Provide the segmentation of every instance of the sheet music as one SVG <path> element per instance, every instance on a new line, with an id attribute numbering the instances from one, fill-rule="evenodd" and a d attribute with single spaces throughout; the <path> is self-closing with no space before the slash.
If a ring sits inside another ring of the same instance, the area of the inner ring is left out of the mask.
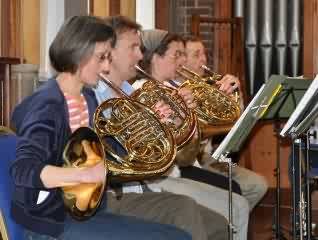
<path id="1" fill-rule="evenodd" d="M 292 137 L 294 138 L 298 136 L 302 133 L 309 129 L 311 124 L 317 119 L 318 115 L 318 104 L 317 102 L 310 112 L 297 126 L 293 128 L 293 133 L 291 134 L 296 135 Z"/>
<path id="2" fill-rule="evenodd" d="M 306 108 L 307 108 L 310 101 L 318 89 L 318 75 L 316 75 L 315 79 L 314 79 L 302 98 L 294 111 L 285 125 L 280 133 L 281 136 L 284 137 L 288 134 L 286 133 L 290 134 L 291 129 L 294 124 L 299 120 L 300 116 Z"/>
<path id="3" fill-rule="evenodd" d="M 227 145 L 234 134 L 241 125 L 241 124 L 244 120 L 246 116 L 251 110 L 255 109 L 255 105 L 253 108 L 253 106 L 261 93 L 264 89 L 265 85 L 264 83 L 255 96 L 249 104 L 231 129 L 230 131 L 222 142 L 212 155 L 212 158 L 218 160 L 220 157 L 223 152 L 224 154 L 224 150 Z M 256 113 L 258 112 L 261 106 L 260 105 L 258 109 L 256 109 Z M 207 161 L 206 165 L 210 165 L 210 161 Z M 257 115 L 254 116 L 257 117 Z"/>
<path id="4" fill-rule="evenodd" d="M 229 155 L 227 154 L 239 151 L 241 146 L 247 137 L 257 121 L 264 116 L 275 98 L 279 94 L 283 87 L 283 83 L 286 79 L 286 76 L 276 75 L 272 75 L 267 83 L 263 84 L 246 108 L 240 117 L 215 151 L 211 155 L 211 160 L 204 163 L 205 167 L 215 160 L 221 161 Z"/>

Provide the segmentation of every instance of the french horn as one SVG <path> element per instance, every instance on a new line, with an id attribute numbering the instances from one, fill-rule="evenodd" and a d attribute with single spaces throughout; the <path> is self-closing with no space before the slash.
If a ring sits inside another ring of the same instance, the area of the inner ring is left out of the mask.
<path id="1" fill-rule="evenodd" d="M 211 85 L 215 84 L 215 83 L 223 78 L 223 75 L 219 74 L 220 73 L 215 72 L 205 65 L 201 65 L 201 67 L 207 74 L 206 76 L 202 77 L 202 80 L 206 82 Z M 232 94 L 228 95 L 237 103 L 239 103 L 240 100 L 239 91 L 235 90 Z"/>
<path id="2" fill-rule="evenodd" d="M 181 88 L 186 87 L 192 90 L 194 98 L 197 104 L 197 108 L 194 109 L 200 121 L 205 124 L 212 125 L 220 125 L 229 124 L 235 122 L 239 118 L 241 111 L 239 103 L 232 98 L 221 91 L 216 87 L 207 83 L 210 81 L 215 81 L 219 80 L 222 76 L 214 73 L 210 78 L 204 79 L 201 76 L 185 67 L 186 66 L 181 66 L 183 67 L 176 72 L 186 80 L 178 87 Z"/>
<path id="3" fill-rule="evenodd" d="M 188 144 L 190 142 L 196 131 L 197 125 L 197 121 L 196 116 L 192 110 L 188 108 L 181 96 L 177 94 L 176 90 L 159 83 L 154 77 L 144 71 L 140 66 L 136 65 L 136 69 L 144 75 L 146 76 L 148 81 L 144 83 L 142 87 L 134 91 L 131 97 L 144 104 L 150 107 L 154 106 L 159 100 L 163 100 L 167 104 L 168 104 L 173 112 L 173 114 L 171 117 L 172 121 L 167 124 L 169 128 L 172 132 L 176 140 L 177 148 L 178 151 Z M 181 124 L 177 125 L 173 119 L 177 119 L 181 120 Z"/>
<path id="4" fill-rule="evenodd" d="M 111 178 L 114 181 L 128 181 L 145 179 L 161 175 L 170 168 L 174 161 L 176 154 L 176 144 L 173 136 L 168 127 L 161 123 L 159 119 L 153 111 L 143 104 L 125 96 L 122 98 L 115 98 L 109 99 L 101 103 L 97 108 L 94 114 L 94 130 L 87 128 L 80 128 L 73 133 L 66 146 L 63 154 L 64 160 L 64 167 L 74 167 L 81 168 L 93 166 L 103 161 L 104 165 L 105 181 L 97 184 L 79 184 L 62 188 L 64 201 L 66 207 L 69 211 L 71 216 L 80 220 L 85 220 L 94 214 L 100 204 L 106 185 L 107 178 Z M 88 157 L 85 149 L 90 148 L 94 157 Z M 108 84 L 107 78 L 101 73 L 101 80 Z"/>
<path id="5" fill-rule="evenodd" d="M 161 123 L 159 119 L 152 109 L 124 94 L 120 89 L 116 87 L 102 74 L 100 74 L 102 81 L 109 85 L 117 91 L 121 91 L 123 98 L 111 98 L 101 103 L 97 108 L 94 115 L 94 127 L 96 132 L 103 140 L 103 145 L 112 161 L 108 162 L 108 166 L 112 179 L 116 180 L 116 178 L 121 181 L 143 179 L 158 175 L 166 171 L 173 163 L 176 153 L 176 144 L 173 136 L 168 127 Z"/>
<path id="6" fill-rule="evenodd" d="M 84 220 L 94 215 L 101 202 L 104 191 L 106 185 L 108 169 L 106 158 L 106 153 L 100 138 L 93 129 L 86 127 L 82 127 L 73 132 L 64 148 L 63 157 L 64 162 L 63 167 L 67 168 L 71 167 L 76 168 L 92 167 L 97 164 L 103 161 L 104 171 L 104 181 L 101 183 L 92 183 L 76 184 L 62 188 L 63 194 L 63 198 L 66 209 L 67 209 L 72 217 L 78 220 Z M 89 152 L 85 150 L 89 148 Z"/>

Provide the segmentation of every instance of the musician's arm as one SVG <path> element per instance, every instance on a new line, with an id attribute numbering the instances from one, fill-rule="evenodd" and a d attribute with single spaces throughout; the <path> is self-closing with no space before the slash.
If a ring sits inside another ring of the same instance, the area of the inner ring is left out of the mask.
<path id="1" fill-rule="evenodd" d="M 50 165 L 45 166 L 40 173 L 40 177 L 43 183 L 46 188 L 52 188 L 69 186 L 76 185 L 82 183 L 91 183 L 102 182 L 104 177 L 103 170 L 104 172 L 103 162 L 102 162 L 93 167 L 87 168 L 78 169 L 80 168 L 67 168 L 57 167 Z"/>
<path id="2" fill-rule="evenodd" d="M 61 140 L 61 136 L 56 136 L 56 129 L 61 127 L 55 119 L 59 118 L 61 122 L 64 118 L 59 116 L 59 111 L 55 108 L 48 110 L 49 106 L 47 106 L 41 109 L 32 110 L 20 121 L 15 121 L 18 123 L 17 136 L 16 159 L 12 164 L 10 170 L 11 175 L 16 185 L 29 188 L 45 189 L 65 186 L 76 183 L 85 182 L 90 181 L 89 171 L 73 168 L 65 169 L 61 167 L 62 163 L 61 156 L 57 156 L 58 148 L 65 147 Z"/>

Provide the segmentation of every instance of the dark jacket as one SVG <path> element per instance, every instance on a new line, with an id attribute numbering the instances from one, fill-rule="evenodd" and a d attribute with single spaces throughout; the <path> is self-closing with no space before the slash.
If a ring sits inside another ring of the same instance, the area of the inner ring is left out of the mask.
<path id="1" fill-rule="evenodd" d="M 11 208 L 11 212 L 15 221 L 31 231 L 56 237 L 62 233 L 64 228 L 64 222 L 66 215 L 60 189 L 46 189 L 43 184 L 40 178 L 40 174 L 43 168 L 47 165 L 61 166 L 63 164 L 62 155 L 64 148 L 71 133 L 69 125 L 67 106 L 63 95 L 55 79 L 50 79 L 37 91 L 26 99 L 15 108 L 12 118 L 12 122 L 16 128 L 18 139 L 16 153 L 16 158 L 11 167 L 10 172 L 15 184 L 15 188 Z M 90 120 L 90 125 L 92 125 L 92 117 L 97 105 L 96 99 L 92 90 L 84 88 L 83 93 L 88 105 Z M 43 203 L 37 204 L 38 195 L 40 190 L 48 191 L 50 193 Z"/>

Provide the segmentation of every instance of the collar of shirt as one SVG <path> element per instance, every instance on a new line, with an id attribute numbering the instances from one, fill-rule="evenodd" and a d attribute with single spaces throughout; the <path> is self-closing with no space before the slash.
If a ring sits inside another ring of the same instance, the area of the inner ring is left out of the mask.
<path id="1" fill-rule="evenodd" d="M 114 90 L 105 83 L 101 81 L 98 81 L 98 83 L 94 90 L 97 100 L 99 104 L 108 99 L 118 97 Z M 128 95 L 132 94 L 134 90 L 132 86 L 126 81 L 122 83 L 121 88 L 124 92 Z"/>
<path id="2" fill-rule="evenodd" d="M 117 98 L 119 97 L 114 90 L 105 83 L 101 81 L 98 81 L 97 87 L 93 88 L 98 104 L 100 104 L 105 101 L 112 98 Z M 126 81 L 122 83 L 121 89 L 128 95 L 132 94 L 132 93 L 134 90 L 132 86 Z M 110 117 L 111 111 L 110 109 L 106 109 L 103 113 L 105 117 Z"/>

